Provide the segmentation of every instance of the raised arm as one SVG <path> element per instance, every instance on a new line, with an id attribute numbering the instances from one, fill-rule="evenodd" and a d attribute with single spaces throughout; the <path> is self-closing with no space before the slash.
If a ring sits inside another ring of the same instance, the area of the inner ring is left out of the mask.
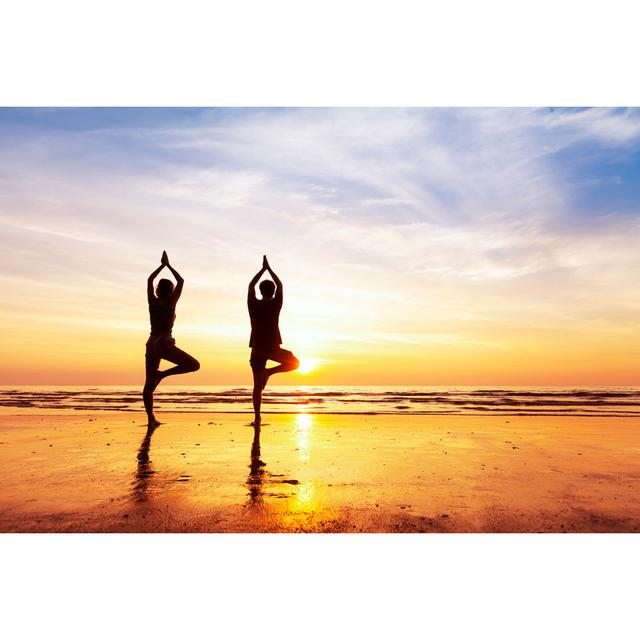
<path id="1" fill-rule="evenodd" d="M 147 282 L 147 291 L 148 301 L 150 304 L 154 298 L 155 300 L 154 288 L 153 286 L 154 280 L 160 272 L 161 272 L 165 265 L 162 264 L 152 272 L 149 276 Z"/>
<path id="2" fill-rule="evenodd" d="M 256 300 L 255 287 L 258 282 L 266 270 L 266 257 L 263 257 L 263 265 L 262 267 L 251 280 L 248 287 L 247 299 L 248 303 Z"/>
<path id="3" fill-rule="evenodd" d="M 275 300 L 282 303 L 283 297 L 283 287 L 282 282 L 275 273 L 270 266 L 267 260 L 266 256 L 264 256 L 264 265 L 267 271 L 272 278 L 276 286 L 276 291 L 274 297 Z"/>
<path id="4" fill-rule="evenodd" d="M 181 295 L 183 288 L 184 280 L 178 272 L 172 266 L 169 262 L 166 252 L 163 252 L 163 261 L 164 265 L 168 268 L 176 280 L 177 283 L 175 288 L 171 297 L 173 304 L 177 303 L 177 302 Z"/>

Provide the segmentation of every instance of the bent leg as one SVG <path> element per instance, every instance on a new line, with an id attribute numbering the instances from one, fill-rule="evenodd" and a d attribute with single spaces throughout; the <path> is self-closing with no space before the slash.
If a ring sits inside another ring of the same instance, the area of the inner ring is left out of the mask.
<path id="1" fill-rule="evenodd" d="M 146 356 L 145 361 L 146 378 L 143 390 L 143 400 L 148 419 L 148 426 L 154 426 L 160 423 L 155 419 L 153 408 L 153 394 L 158 382 L 158 369 L 160 362 L 160 358 L 155 356 Z"/>
<path id="2" fill-rule="evenodd" d="M 264 385 L 265 387 L 270 376 L 276 373 L 291 371 L 297 369 L 301 363 L 292 352 L 284 349 L 279 349 L 270 355 L 269 359 L 279 363 L 277 366 L 266 369 L 264 377 Z"/>
<path id="3" fill-rule="evenodd" d="M 162 353 L 162 358 L 177 365 L 159 373 L 160 380 L 173 375 L 178 375 L 196 371 L 200 369 L 200 363 L 194 357 L 175 346 L 174 346 Z"/>

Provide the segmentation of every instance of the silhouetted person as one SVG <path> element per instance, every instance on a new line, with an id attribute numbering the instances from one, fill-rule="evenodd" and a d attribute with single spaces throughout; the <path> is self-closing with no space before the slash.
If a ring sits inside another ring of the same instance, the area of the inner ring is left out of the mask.
<path id="1" fill-rule="evenodd" d="M 282 342 L 278 324 L 280 311 L 283 303 L 283 284 L 270 267 L 267 258 L 263 256 L 263 267 L 254 277 L 249 284 L 247 301 L 252 331 L 249 345 L 252 349 L 250 360 L 254 380 L 253 395 L 253 406 L 255 415 L 254 426 L 261 424 L 261 417 L 260 413 L 262 393 L 271 375 L 281 372 L 290 371 L 298 368 L 299 361 L 292 352 L 284 349 L 280 346 Z M 266 280 L 262 281 L 259 286 L 263 299 L 257 299 L 254 288 L 266 270 L 274 281 Z M 269 359 L 280 364 L 271 368 L 265 368 Z"/>
<path id="2" fill-rule="evenodd" d="M 153 410 L 153 393 L 161 380 L 169 376 L 197 371 L 200 367 L 199 361 L 177 347 L 172 336 L 172 330 L 175 319 L 175 308 L 183 289 L 184 280 L 176 270 L 170 265 L 166 252 L 163 252 L 160 266 L 150 274 L 147 283 L 147 291 L 151 328 L 151 333 L 146 345 L 146 377 L 143 393 L 144 406 L 148 417 L 148 425 L 152 426 L 160 424 L 155 417 Z M 160 279 L 154 294 L 153 282 L 155 278 L 166 266 L 176 279 L 177 283 L 175 287 L 172 281 L 167 279 Z M 159 371 L 161 358 L 177 365 L 163 371 Z"/>

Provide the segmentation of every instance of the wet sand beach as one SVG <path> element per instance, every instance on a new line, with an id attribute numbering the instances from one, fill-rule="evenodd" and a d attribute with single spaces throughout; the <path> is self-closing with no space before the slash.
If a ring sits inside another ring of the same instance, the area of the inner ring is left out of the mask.
<path id="1" fill-rule="evenodd" d="M 0 416 L 0 459 L 4 476 L 0 493 L 0 532 L 631 532 L 640 531 L 640 418 L 629 417 L 349 415 L 299 413 L 267 415 L 259 432 L 249 425 L 250 416 L 243 414 L 161 414 L 164 424 L 148 433 L 140 413 L 102 411 L 93 413 Z"/>

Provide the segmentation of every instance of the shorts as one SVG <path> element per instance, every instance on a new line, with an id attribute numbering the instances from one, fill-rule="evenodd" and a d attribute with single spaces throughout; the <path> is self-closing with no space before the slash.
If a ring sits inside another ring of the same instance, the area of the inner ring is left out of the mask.
<path id="1" fill-rule="evenodd" d="M 266 368 L 266 364 L 269 359 L 280 364 L 292 362 L 297 360 L 293 353 L 278 346 L 268 349 L 253 348 L 251 352 L 250 363 L 251 367 L 254 372 L 263 372 Z"/>
<path id="2" fill-rule="evenodd" d="M 151 335 L 146 344 L 146 351 L 145 356 L 148 358 L 157 358 L 171 360 L 170 356 L 174 354 L 176 350 L 180 351 L 175 344 L 175 340 L 170 335 L 164 334 L 158 335 Z"/>

